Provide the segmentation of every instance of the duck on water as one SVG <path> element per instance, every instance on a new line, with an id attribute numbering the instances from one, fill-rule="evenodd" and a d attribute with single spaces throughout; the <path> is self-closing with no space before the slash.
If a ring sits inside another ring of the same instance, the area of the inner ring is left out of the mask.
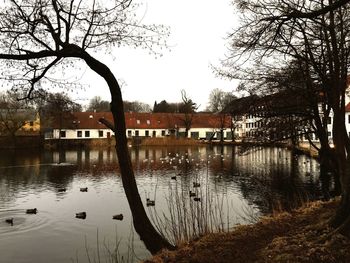
<path id="1" fill-rule="evenodd" d="M 13 218 L 8 218 L 10 219 L 6 219 L 5 222 L 9 224 L 13 225 Z"/>
<path id="2" fill-rule="evenodd" d="M 86 212 L 78 212 L 80 213 L 76 213 L 76 218 L 83 219 L 87 218 L 86 217 Z"/>
<path id="3" fill-rule="evenodd" d="M 37 212 L 37 208 L 32 208 L 34 209 L 27 209 L 26 212 L 28 214 L 36 214 Z"/>

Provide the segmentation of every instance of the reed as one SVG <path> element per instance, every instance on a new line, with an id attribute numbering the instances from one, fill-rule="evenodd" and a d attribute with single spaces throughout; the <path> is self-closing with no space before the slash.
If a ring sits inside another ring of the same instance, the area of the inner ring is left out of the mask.
<path id="1" fill-rule="evenodd" d="M 151 220 L 161 235 L 175 245 L 192 240 L 209 233 L 229 231 L 232 218 L 229 216 L 231 207 L 229 197 L 223 192 L 211 188 L 209 182 L 209 173 L 207 165 L 206 172 L 198 173 L 193 179 L 201 185 L 192 189 L 187 180 L 178 180 L 169 183 L 169 190 L 166 199 L 167 208 L 159 213 L 156 207 L 149 207 L 148 210 Z M 195 197 L 189 195 L 190 191 L 196 193 Z"/>
<path id="2" fill-rule="evenodd" d="M 96 237 L 96 247 L 94 248 L 89 247 L 86 235 L 84 240 L 85 246 L 85 253 L 86 259 L 81 262 L 96 263 L 130 263 L 139 262 L 143 260 L 137 256 L 135 252 L 135 234 L 133 225 L 131 224 L 128 240 L 126 241 L 127 245 L 127 248 L 121 247 L 123 239 L 118 236 L 117 228 L 115 234 L 115 240 L 113 244 L 109 243 L 105 238 L 102 243 L 99 237 L 99 233 L 97 228 Z M 75 259 L 71 259 L 71 262 L 75 263 L 79 263 L 79 257 L 77 253 Z"/>

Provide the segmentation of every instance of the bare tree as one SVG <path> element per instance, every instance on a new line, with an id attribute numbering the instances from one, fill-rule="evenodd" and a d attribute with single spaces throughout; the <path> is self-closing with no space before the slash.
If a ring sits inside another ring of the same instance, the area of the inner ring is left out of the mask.
<path id="1" fill-rule="evenodd" d="M 82 112 L 82 106 L 71 99 L 67 94 L 61 93 L 53 93 L 47 92 L 43 90 L 39 90 L 34 92 L 34 97 L 33 101 L 36 103 L 40 118 L 41 125 L 41 130 L 45 132 L 52 129 L 55 124 L 58 125 L 59 131 L 59 139 L 61 139 L 61 130 L 65 122 L 73 122 L 76 118 L 72 112 Z M 61 140 L 58 145 L 61 146 Z"/>
<path id="2" fill-rule="evenodd" d="M 291 60 L 295 59 L 303 64 L 303 69 L 305 73 L 307 86 L 313 91 L 315 82 L 321 89 L 317 92 L 322 92 L 327 99 L 327 103 L 332 110 L 334 115 L 333 130 L 334 156 L 338 163 L 337 168 L 340 177 L 342 188 L 342 202 L 332 222 L 333 226 L 338 227 L 341 231 L 349 233 L 350 213 L 350 140 L 346 132 L 345 121 L 345 94 L 347 86 L 348 64 L 350 56 L 350 24 L 349 1 L 311 0 L 302 2 L 290 0 L 286 1 L 276 0 L 263 0 L 245 1 L 237 0 L 236 6 L 242 14 L 242 22 L 240 27 L 229 36 L 232 40 L 229 58 L 226 62 L 226 66 L 231 66 L 231 71 L 222 74 L 229 77 L 237 75 L 234 71 L 243 69 L 242 59 L 252 59 L 255 63 L 255 77 L 260 75 L 262 66 L 275 67 Z M 259 78 L 265 78 L 262 73 Z"/>
<path id="3" fill-rule="evenodd" d="M 18 131 L 31 121 L 35 120 L 35 113 L 34 108 L 30 107 L 25 101 L 21 101 L 17 100 L 18 94 L 9 91 L 0 95 L 0 130 L 1 136 L 9 136 L 13 145 L 16 146 L 16 136 Z"/>
<path id="4" fill-rule="evenodd" d="M 110 110 L 110 104 L 108 101 L 102 100 L 103 99 L 99 96 L 94 96 L 94 97 L 90 99 L 89 104 L 87 110 L 88 111 L 105 112 L 111 111 Z"/>
<path id="5" fill-rule="evenodd" d="M 144 25 L 137 21 L 134 16 L 136 7 L 131 0 L 104 1 L 100 0 L 85 1 L 71 0 L 10 0 L 3 5 L 0 11 L 0 58 L 8 79 L 15 82 L 16 88 L 27 92 L 27 97 L 30 98 L 36 86 L 44 85 L 51 77 L 60 73 L 64 69 L 74 67 L 81 61 L 85 62 L 92 71 L 96 73 L 105 80 L 111 94 L 111 111 L 113 115 L 117 145 L 116 150 L 120 167 L 123 185 L 133 217 L 134 227 L 150 252 L 154 253 L 165 247 L 172 248 L 171 244 L 162 237 L 154 228 L 147 216 L 138 191 L 128 151 L 125 130 L 125 121 L 121 91 L 118 81 L 107 65 L 100 60 L 92 56 L 89 51 L 104 50 L 108 52 L 114 47 L 123 45 L 146 48 L 154 52 L 153 46 L 157 46 L 168 33 L 167 28 L 154 25 Z"/>
<path id="6" fill-rule="evenodd" d="M 225 92 L 222 90 L 217 88 L 212 90 L 209 96 L 209 104 L 208 102 L 207 110 L 216 114 L 219 115 L 220 121 L 220 141 L 223 142 L 224 140 L 223 132 L 224 134 L 224 129 L 227 125 L 227 123 L 229 112 L 224 109 L 229 106 L 231 102 L 235 100 L 236 98 L 237 97 L 230 92 Z M 233 123 L 231 117 L 230 119 L 230 127 L 232 139 L 233 142 L 234 140 L 234 132 L 237 126 Z"/>
<path id="7" fill-rule="evenodd" d="M 127 112 L 150 112 L 152 111 L 150 105 L 142 102 L 136 101 L 124 101 L 124 111 Z"/>
<path id="8" fill-rule="evenodd" d="M 182 113 L 184 113 L 184 117 L 180 117 L 180 121 L 181 120 L 185 127 L 185 135 L 186 139 L 188 137 L 188 133 L 191 128 L 192 124 L 193 116 L 196 111 L 197 109 L 198 111 L 199 106 L 188 97 L 185 90 L 181 90 L 182 102 L 182 103 L 179 108 L 179 112 Z"/>

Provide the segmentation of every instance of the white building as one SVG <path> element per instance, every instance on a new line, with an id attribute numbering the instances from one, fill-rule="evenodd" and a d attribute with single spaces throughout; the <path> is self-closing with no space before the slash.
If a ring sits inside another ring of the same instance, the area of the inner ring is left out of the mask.
<path id="1" fill-rule="evenodd" d="M 138 137 L 155 137 L 178 136 L 185 136 L 186 128 L 186 119 L 191 121 L 190 128 L 186 137 L 197 139 L 220 139 L 220 131 L 223 130 L 223 135 L 224 139 L 232 139 L 231 130 L 232 122 L 230 116 L 202 113 L 196 113 L 192 115 L 185 116 L 185 114 L 159 113 L 140 113 L 131 112 L 125 113 L 126 131 L 127 138 Z M 99 121 L 100 117 L 113 123 L 112 113 L 108 112 L 77 112 L 68 114 L 64 118 L 55 121 L 51 130 L 45 133 L 45 139 L 63 139 L 67 140 L 74 139 L 105 139 L 114 136 L 114 132 Z"/>

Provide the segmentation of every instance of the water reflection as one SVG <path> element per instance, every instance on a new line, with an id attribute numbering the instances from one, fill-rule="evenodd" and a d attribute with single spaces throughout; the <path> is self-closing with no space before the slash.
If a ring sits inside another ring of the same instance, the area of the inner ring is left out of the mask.
<path id="1" fill-rule="evenodd" d="M 0 252 L 3 262 L 28 262 L 28 256 L 32 262 L 47 262 L 47 257 L 52 262 L 66 262 L 77 256 L 83 263 L 86 258 L 85 236 L 90 250 L 95 251 L 97 228 L 101 239 L 113 246 L 117 234 L 122 240 L 120 250 L 127 250 L 131 224 L 131 217 L 122 186 L 115 151 L 111 149 L 105 149 L 54 151 L 46 151 L 34 153 L 22 152 L 0 152 L 0 231 L 1 239 Z M 168 226 L 163 216 L 176 221 L 180 225 L 205 215 L 209 218 L 202 218 L 203 226 L 189 230 L 196 233 L 204 230 L 216 222 L 220 222 L 219 229 L 228 229 L 236 223 L 244 223 L 247 210 L 255 214 L 267 213 L 280 207 L 289 208 L 299 204 L 306 198 L 313 199 L 321 196 L 321 185 L 318 177 L 319 167 L 317 162 L 304 156 L 293 156 L 288 150 L 277 148 L 256 148 L 244 153 L 237 147 L 195 146 L 197 147 L 151 147 L 131 148 L 130 152 L 137 182 L 142 200 L 146 203 L 146 197 L 155 200 L 155 205 L 147 208 L 149 215 L 170 238 L 176 238 L 177 230 Z M 142 243 L 135 238 L 134 251 L 141 259 L 149 256 Z M 38 207 L 38 215 L 26 215 L 24 209 Z M 87 216 L 85 220 L 75 218 L 76 213 L 86 210 Z M 114 214 L 124 214 L 123 222 L 111 219 Z M 5 218 L 14 217 L 14 226 L 6 225 Z M 190 191 L 196 194 L 197 201 L 189 195 Z M 88 187 L 88 192 L 81 192 L 80 187 Z M 174 213 L 181 215 L 175 219 Z"/>

